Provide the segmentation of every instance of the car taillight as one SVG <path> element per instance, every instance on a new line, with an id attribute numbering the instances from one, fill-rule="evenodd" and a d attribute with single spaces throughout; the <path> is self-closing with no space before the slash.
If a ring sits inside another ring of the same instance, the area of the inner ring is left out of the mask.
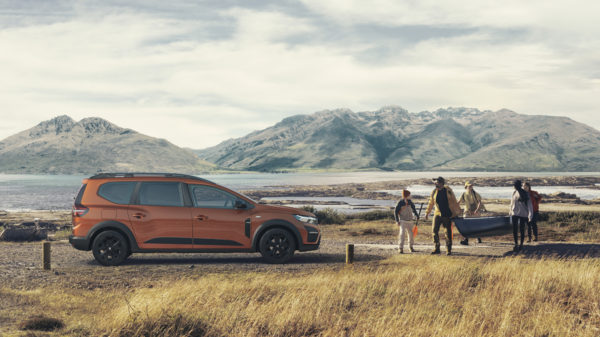
<path id="1" fill-rule="evenodd" d="M 75 204 L 72 209 L 72 213 L 73 217 L 80 217 L 85 215 L 89 210 L 89 208 L 79 204 Z"/>

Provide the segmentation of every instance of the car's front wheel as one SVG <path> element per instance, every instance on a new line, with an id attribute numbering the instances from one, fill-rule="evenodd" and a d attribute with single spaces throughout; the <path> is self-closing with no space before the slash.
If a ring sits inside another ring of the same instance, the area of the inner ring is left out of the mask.
<path id="1" fill-rule="evenodd" d="M 259 251 L 265 260 L 270 263 L 284 263 L 288 261 L 293 257 L 296 246 L 293 236 L 289 231 L 279 228 L 275 228 L 266 231 L 262 236 L 259 242 Z"/>
<path id="2" fill-rule="evenodd" d="M 108 230 L 97 235 L 93 242 L 92 247 L 93 254 L 96 260 L 101 264 L 107 266 L 114 266 L 120 264 L 128 257 L 129 251 L 128 244 L 124 236 L 116 231 Z"/>

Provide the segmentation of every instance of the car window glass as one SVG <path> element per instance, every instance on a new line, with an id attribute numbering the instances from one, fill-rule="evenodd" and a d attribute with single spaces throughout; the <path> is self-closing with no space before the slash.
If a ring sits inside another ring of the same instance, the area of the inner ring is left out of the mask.
<path id="1" fill-rule="evenodd" d="M 212 187 L 200 185 L 191 185 L 192 196 L 194 200 L 195 207 L 204 208 L 224 208 L 233 209 L 235 204 L 235 200 L 240 200 L 235 196 L 229 193 L 219 189 Z"/>
<path id="2" fill-rule="evenodd" d="M 179 182 L 143 182 L 139 192 L 139 201 L 140 205 L 165 206 L 184 206 Z"/>
<path id="3" fill-rule="evenodd" d="M 82 198 L 86 188 L 87 184 L 83 184 L 80 189 L 78 195 L 76 196 L 75 203 L 77 205 L 81 204 Z"/>
<path id="4" fill-rule="evenodd" d="M 112 182 L 101 185 L 98 191 L 98 195 L 107 200 L 117 204 L 129 204 L 134 189 L 137 183 L 135 182 Z"/>

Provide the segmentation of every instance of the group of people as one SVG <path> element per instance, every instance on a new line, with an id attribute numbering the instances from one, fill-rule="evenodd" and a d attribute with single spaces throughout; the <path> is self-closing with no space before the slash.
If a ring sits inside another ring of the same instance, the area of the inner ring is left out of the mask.
<path id="1" fill-rule="evenodd" d="M 446 254 L 452 255 L 452 219 L 461 215 L 465 217 L 478 217 L 485 209 L 481 196 L 473 189 L 473 183 L 465 182 L 465 191 L 458 200 L 453 191 L 446 183 L 443 177 L 434 178 L 435 187 L 431 193 L 425 215 L 425 220 L 429 219 L 429 215 L 434 209 L 432 226 L 434 249 L 430 254 L 441 254 L 439 232 L 443 226 L 445 232 Z M 523 183 L 519 180 L 514 180 L 514 190 L 512 195 L 509 213 L 511 223 L 513 227 L 513 235 L 515 244 L 514 251 L 519 251 L 523 246 L 526 226 L 528 234 L 528 242 L 534 241 L 538 241 L 538 233 L 537 222 L 539 215 L 539 204 L 542 198 L 537 192 L 532 190 L 528 182 Z M 399 227 L 399 236 L 398 241 L 400 253 L 404 253 L 404 246 L 407 236 L 409 241 L 409 250 L 414 253 L 414 219 L 419 220 L 420 215 L 411 199 L 411 192 L 405 189 L 402 193 L 402 199 L 397 203 L 394 213 L 396 222 Z M 468 238 L 464 238 L 460 243 L 468 246 Z M 464 210 L 460 207 L 461 202 L 465 206 Z"/>

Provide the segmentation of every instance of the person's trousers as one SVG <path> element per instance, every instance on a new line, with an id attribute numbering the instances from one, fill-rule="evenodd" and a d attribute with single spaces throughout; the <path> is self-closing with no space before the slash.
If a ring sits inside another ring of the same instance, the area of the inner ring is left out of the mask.
<path id="1" fill-rule="evenodd" d="M 532 238 L 532 229 L 533 231 L 533 236 L 536 240 L 538 236 L 538 230 L 537 221 L 539 216 L 539 212 L 534 212 L 533 215 L 532 221 L 528 222 L 527 230 L 528 238 L 530 241 Z"/>
<path id="2" fill-rule="evenodd" d="M 436 250 L 439 250 L 440 244 L 439 234 L 440 226 L 443 226 L 445 229 L 445 238 L 447 250 L 450 251 L 452 247 L 451 219 L 448 217 L 444 217 L 440 215 L 435 215 L 433 219 L 433 240 Z"/>
<path id="3" fill-rule="evenodd" d="M 401 249 L 403 249 L 406 238 L 407 234 L 409 238 L 409 247 L 412 248 L 414 243 L 413 231 L 414 223 L 413 221 L 399 220 L 400 225 L 399 228 L 399 238 L 398 242 L 400 250 Z"/>
<path id="4" fill-rule="evenodd" d="M 520 231 L 521 238 L 520 239 L 520 244 L 522 245 L 524 241 L 525 230 L 525 226 L 527 226 L 528 219 L 527 217 L 511 216 L 511 222 L 513 226 L 513 233 L 515 245 L 519 245 L 519 238 L 518 231 Z"/>

